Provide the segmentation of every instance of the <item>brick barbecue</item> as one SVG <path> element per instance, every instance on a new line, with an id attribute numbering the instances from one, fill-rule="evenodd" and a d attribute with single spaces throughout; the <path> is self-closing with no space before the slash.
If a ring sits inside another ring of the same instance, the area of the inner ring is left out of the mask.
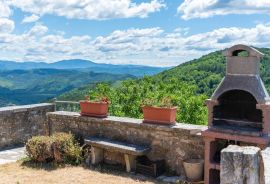
<path id="1" fill-rule="evenodd" d="M 263 54 L 254 48 L 243 45 L 236 45 L 223 52 L 224 55 L 227 61 L 226 72 L 225 76 L 211 97 L 206 102 L 208 109 L 208 129 L 202 133 L 203 135 L 205 143 L 205 184 L 219 184 L 220 158 L 220 151 L 224 148 L 231 144 L 240 145 L 254 145 L 264 149 L 270 142 L 270 101 L 269 96 L 260 77 L 259 71 L 260 61 L 263 56 Z"/>

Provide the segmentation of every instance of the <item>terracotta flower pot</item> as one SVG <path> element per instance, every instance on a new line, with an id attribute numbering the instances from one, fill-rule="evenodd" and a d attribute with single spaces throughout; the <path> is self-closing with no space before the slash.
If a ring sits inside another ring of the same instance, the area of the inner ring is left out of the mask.
<path id="1" fill-rule="evenodd" d="M 107 117 L 108 115 L 108 111 L 109 103 L 105 102 L 98 102 L 84 101 L 80 101 L 81 115 L 89 116 L 94 117 Z"/>
<path id="2" fill-rule="evenodd" d="M 171 125 L 176 123 L 176 115 L 177 107 L 167 108 L 153 107 L 149 106 L 145 106 L 143 107 L 142 107 L 144 118 L 143 122 L 146 123 L 158 124 Z"/>

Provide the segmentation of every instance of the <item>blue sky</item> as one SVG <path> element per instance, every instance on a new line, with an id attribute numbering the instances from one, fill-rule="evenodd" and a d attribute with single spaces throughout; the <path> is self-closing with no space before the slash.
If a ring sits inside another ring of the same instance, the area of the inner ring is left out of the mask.
<path id="1" fill-rule="evenodd" d="M 173 66 L 216 50 L 223 49 L 239 43 L 261 47 L 269 47 L 270 41 L 270 0 L 188 0 L 184 1 L 178 0 L 26 0 L 0 0 L 0 60 L 11 60 L 20 62 L 27 61 L 36 61 L 53 62 L 59 60 L 77 58 L 90 60 L 97 62 L 119 64 L 140 64 L 156 66 Z"/>

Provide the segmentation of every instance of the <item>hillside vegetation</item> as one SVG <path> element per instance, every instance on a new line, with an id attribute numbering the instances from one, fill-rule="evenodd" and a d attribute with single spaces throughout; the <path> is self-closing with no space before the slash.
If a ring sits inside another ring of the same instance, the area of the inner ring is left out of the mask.
<path id="1" fill-rule="evenodd" d="M 220 51 L 217 51 L 180 65 L 169 70 L 160 73 L 151 77 L 145 77 L 141 79 L 124 81 L 121 85 L 112 87 L 107 84 L 103 84 L 97 85 L 93 90 L 93 86 L 87 86 L 81 88 L 86 89 L 83 94 L 81 93 L 78 95 L 81 99 L 90 90 L 90 96 L 94 96 L 103 93 L 108 95 L 112 102 L 110 112 L 112 115 L 142 118 L 141 105 L 144 99 L 154 97 L 159 99 L 165 96 L 170 96 L 179 109 L 178 108 L 177 120 L 181 122 L 197 124 L 207 124 L 207 111 L 204 103 L 205 99 L 210 97 L 214 90 L 220 82 L 225 73 L 225 58 Z M 265 54 L 265 56 L 261 63 L 261 75 L 266 87 L 269 92 L 270 90 L 270 49 L 264 48 L 259 50 Z M 76 96 L 76 92 L 72 91 L 71 93 L 66 93 L 63 99 L 68 98 L 71 100 L 70 95 Z"/>
<path id="2" fill-rule="evenodd" d="M 193 60 L 156 75 L 155 77 L 159 78 L 161 80 L 168 78 L 177 77 L 181 81 L 196 85 L 198 88 L 198 94 L 205 94 L 210 97 L 225 74 L 226 60 L 221 51 L 217 51 L 201 57 L 201 58 Z M 270 49 L 266 48 L 257 49 L 265 54 L 261 62 L 260 69 L 261 76 L 264 83 L 269 93 L 270 91 Z"/>

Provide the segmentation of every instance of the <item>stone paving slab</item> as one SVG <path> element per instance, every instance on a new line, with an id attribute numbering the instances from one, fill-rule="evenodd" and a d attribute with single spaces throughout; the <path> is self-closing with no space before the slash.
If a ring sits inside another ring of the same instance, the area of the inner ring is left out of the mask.
<path id="1" fill-rule="evenodd" d="M 9 163 L 12 162 L 16 162 L 16 161 L 24 156 L 25 156 L 25 147 L 21 147 L 17 148 L 14 148 L 6 150 L 4 150 L 0 151 L 0 165 L 3 164 Z"/>

